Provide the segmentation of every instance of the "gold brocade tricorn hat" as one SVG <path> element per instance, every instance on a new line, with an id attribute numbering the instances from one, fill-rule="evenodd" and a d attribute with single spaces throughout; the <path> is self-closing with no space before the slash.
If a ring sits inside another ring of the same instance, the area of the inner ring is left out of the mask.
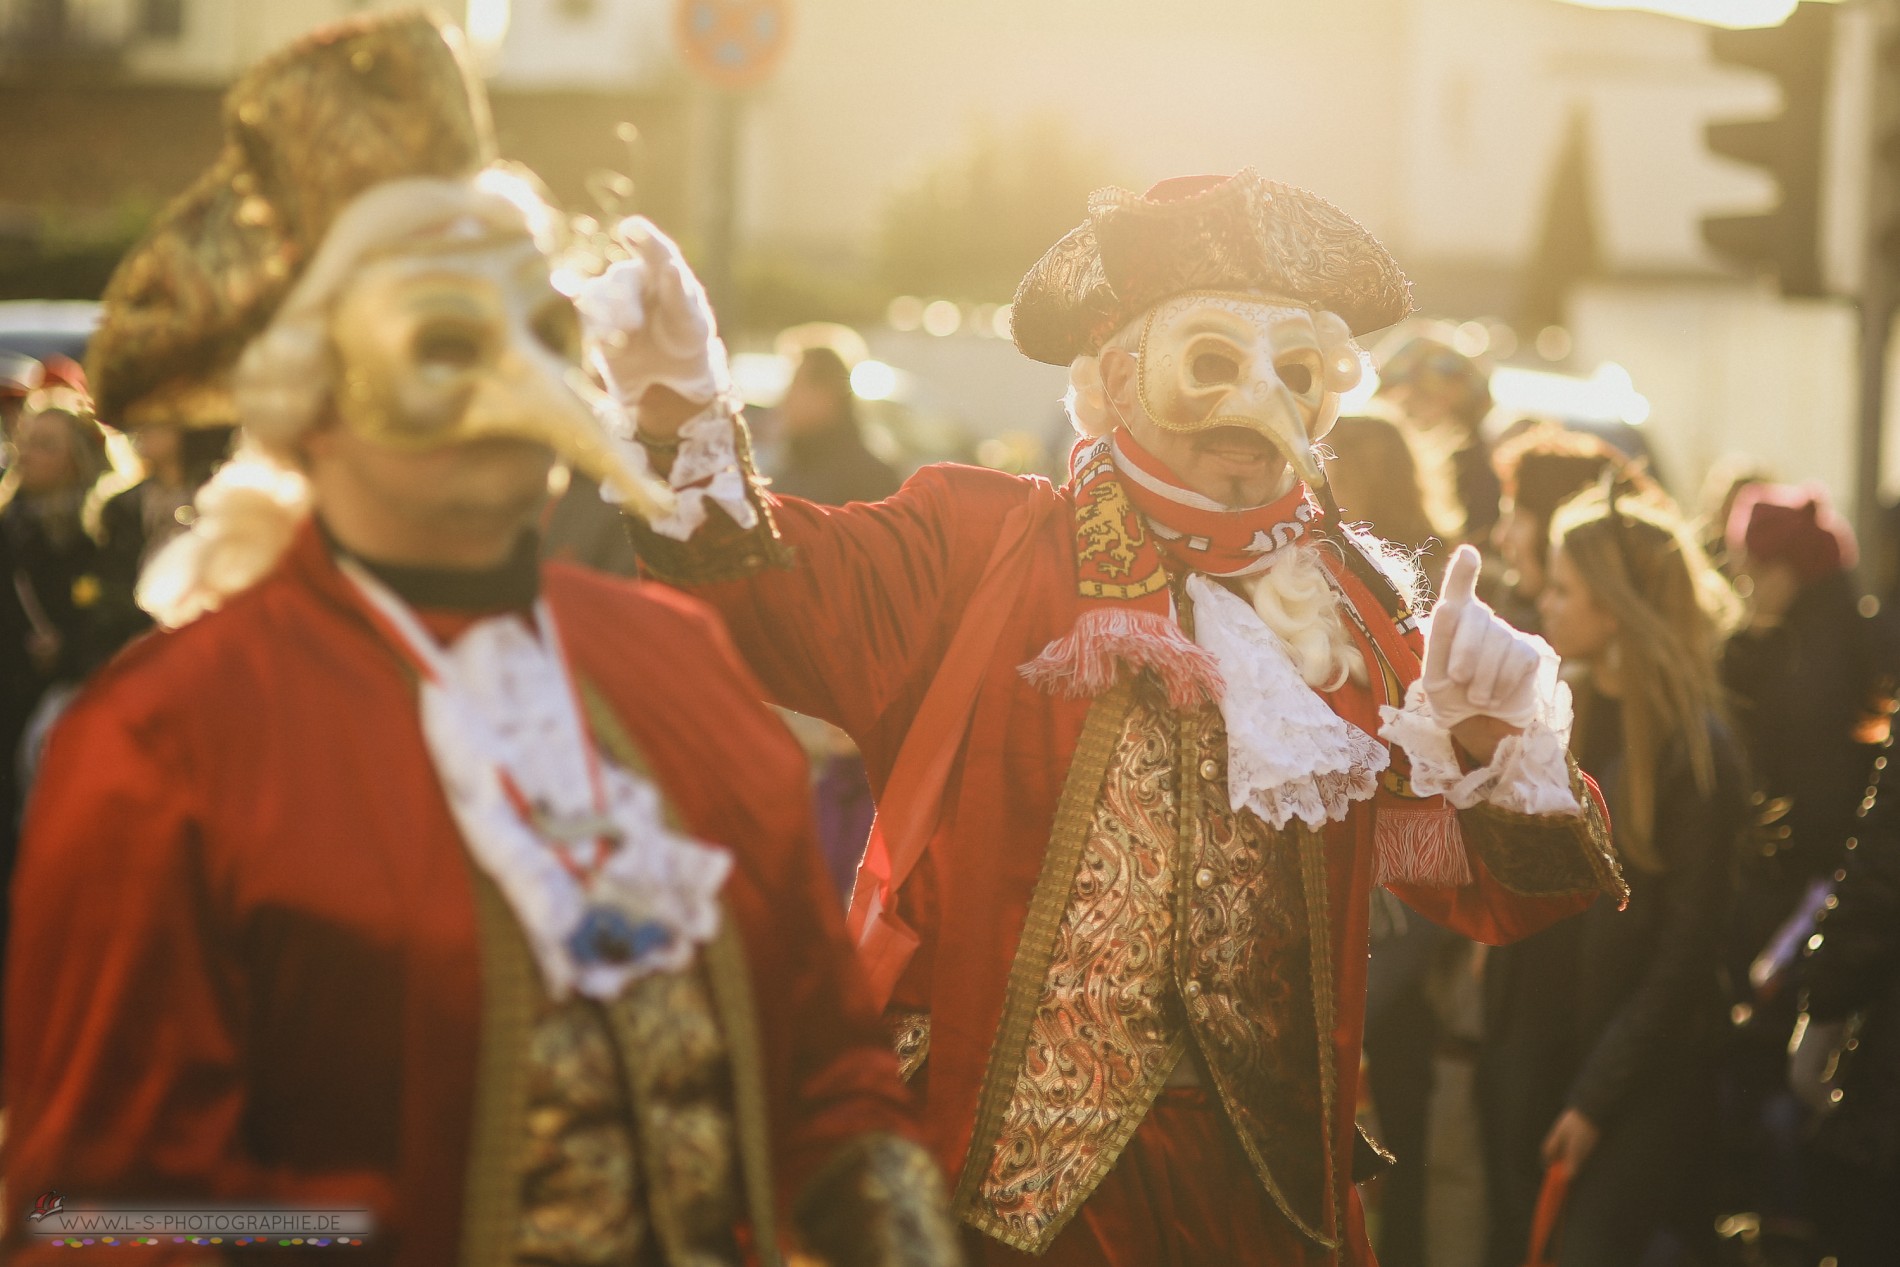
<path id="1" fill-rule="evenodd" d="M 1189 176 L 1162 181 L 1143 194 L 1113 187 L 1095 191 L 1088 200 L 1088 220 L 1053 245 L 1022 279 L 1012 306 L 1012 333 L 1018 349 L 1034 360 L 1066 366 L 1079 356 L 1097 353 L 1113 334 L 1160 300 L 1191 290 L 1236 291 L 1280 296 L 1337 313 L 1357 335 L 1392 324 L 1412 311 L 1410 283 L 1388 251 L 1363 226 L 1329 202 L 1305 190 L 1264 179 L 1250 168 L 1231 176 Z"/>
<path id="2" fill-rule="evenodd" d="M 360 17 L 321 29 L 252 68 L 230 89 L 224 104 L 225 144 L 214 166 L 165 210 L 118 266 L 103 295 L 103 322 L 90 343 L 87 367 L 101 416 L 119 427 L 237 425 L 229 373 L 248 341 L 266 326 L 343 207 L 369 188 L 405 176 L 469 177 L 494 160 L 494 146 L 486 96 L 462 51 L 461 35 L 432 14 L 401 12 Z"/>

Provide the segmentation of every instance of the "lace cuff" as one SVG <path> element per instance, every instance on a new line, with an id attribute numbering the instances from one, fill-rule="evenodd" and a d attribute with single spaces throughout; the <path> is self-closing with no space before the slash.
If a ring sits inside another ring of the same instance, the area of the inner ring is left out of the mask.
<path id="1" fill-rule="evenodd" d="M 677 495 L 676 507 L 668 514 L 648 521 L 653 533 L 683 543 L 707 523 L 708 502 L 722 509 L 736 526 L 744 531 L 756 527 L 761 515 L 751 499 L 750 464 L 741 459 L 740 425 L 730 402 L 722 397 L 682 426 L 672 465 L 666 481 Z M 623 406 L 609 404 L 614 416 L 606 420 L 618 446 L 636 470 L 652 473 L 648 444 L 641 442 Z M 617 505 L 623 499 L 611 484 L 602 487 L 603 498 Z"/>
<path id="2" fill-rule="evenodd" d="M 1468 772 L 1462 768 L 1450 731 L 1438 723 L 1425 696 L 1422 681 L 1411 684 L 1402 709 L 1382 706 L 1380 736 L 1397 745 L 1410 761 L 1412 790 L 1420 796 L 1443 795 L 1455 808 L 1466 809 L 1482 803 L 1523 815 L 1577 815 L 1583 810 L 1571 782 L 1567 749 L 1572 719 L 1569 688 L 1557 677 L 1558 657 L 1547 648 L 1539 670 L 1537 714 L 1521 734 L 1505 737 L 1487 766 Z"/>
<path id="3" fill-rule="evenodd" d="M 789 566 L 790 554 L 781 541 L 752 458 L 749 435 L 742 419 L 722 405 L 715 405 L 683 426 L 668 481 L 679 497 L 676 512 L 652 522 L 629 514 L 625 520 L 629 537 L 645 571 L 662 580 L 685 586 L 741 579 L 770 566 Z M 635 439 L 628 426 L 621 441 L 638 452 L 638 462 L 648 465 L 648 445 Z"/>

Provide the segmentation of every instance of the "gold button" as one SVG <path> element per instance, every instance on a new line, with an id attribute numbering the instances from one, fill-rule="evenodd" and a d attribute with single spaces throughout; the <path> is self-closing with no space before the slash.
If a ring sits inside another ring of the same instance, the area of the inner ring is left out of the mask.
<path id="1" fill-rule="evenodd" d="M 1217 762 L 1210 757 L 1202 761 L 1199 766 L 1199 773 L 1204 780 L 1214 780 L 1220 775 L 1220 768 Z"/>
<path id="2" fill-rule="evenodd" d="M 1189 999 L 1195 999 L 1200 997 L 1203 989 L 1202 985 L 1197 981 L 1191 980 L 1184 986 L 1184 992 Z"/>
<path id="3" fill-rule="evenodd" d="M 1196 872 L 1194 879 L 1197 887 L 1204 890 L 1212 887 L 1215 879 L 1214 873 L 1209 868 L 1202 868 Z"/>

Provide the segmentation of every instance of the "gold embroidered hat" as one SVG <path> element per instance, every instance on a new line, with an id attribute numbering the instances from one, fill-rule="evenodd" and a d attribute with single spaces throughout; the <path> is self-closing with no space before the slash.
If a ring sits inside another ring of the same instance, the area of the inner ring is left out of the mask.
<path id="1" fill-rule="evenodd" d="M 366 15 L 316 31 L 251 69 L 228 92 L 224 106 L 225 145 L 213 167 L 167 208 L 118 266 L 105 291 L 103 322 L 91 341 L 87 367 L 101 415 L 121 427 L 236 425 L 228 374 L 244 347 L 268 322 L 342 208 L 370 187 L 405 176 L 471 176 L 494 159 L 494 146 L 486 96 L 463 54 L 460 33 L 429 14 L 403 12 Z"/>
<path id="2" fill-rule="evenodd" d="M 1158 301 L 1189 290 L 1236 291 L 1283 297 L 1339 314 L 1357 335 L 1392 324 L 1412 311 L 1410 283 L 1388 251 L 1366 229 L 1333 204 L 1305 190 L 1264 179 L 1250 168 L 1231 177 L 1195 176 L 1164 180 L 1142 195 L 1115 186 L 1095 191 L 1088 200 L 1088 220 L 1053 245 L 1022 279 L 1012 306 L 1012 333 L 1018 349 L 1034 360 L 1066 366 L 1079 356 L 1096 353 L 1114 333 Z"/>

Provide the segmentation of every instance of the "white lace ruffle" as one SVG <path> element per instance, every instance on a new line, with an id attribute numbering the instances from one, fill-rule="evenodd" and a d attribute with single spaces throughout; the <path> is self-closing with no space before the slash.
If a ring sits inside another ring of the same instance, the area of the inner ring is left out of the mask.
<path id="1" fill-rule="evenodd" d="M 1504 738 L 1488 765 L 1468 773 L 1462 768 L 1450 732 L 1437 722 L 1420 682 L 1410 685 L 1403 708 L 1382 707 L 1381 737 L 1398 746 L 1410 761 L 1412 789 L 1421 796 L 1444 795 L 1449 803 L 1463 810 L 1481 802 L 1528 815 L 1576 815 L 1582 809 L 1572 788 L 1566 756 L 1573 718 L 1570 692 L 1559 676 L 1559 657 L 1540 639 L 1541 658 L 1537 678 L 1537 713 L 1522 733 Z"/>
<path id="2" fill-rule="evenodd" d="M 543 604 L 536 611 L 539 633 L 516 615 L 488 617 L 468 629 L 446 651 L 433 642 L 401 601 L 361 569 L 346 566 L 344 570 L 434 672 L 419 691 L 424 737 L 454 817 L 477 864 L 496 882 L 524 930 L 550 995 L 559 1000 L 574 991 L 593 998 L 612 998 L 634 977 L 682 968 L 719 927 L 718 895 L 733 864 L 728 852 L 681 835 L 666 824 L 661 796 L 652 782 L 599 758 L 604 805 L 602 829 L 617 833 L 619 842 L 586 888 L 563 864 L 556 847 L 523 818 L 505 788 L 501 771 L 509 771 L 522 795 L 547 818 L 592 823 L 597 817 L 586 736 L 551 618 Z M 604 911 L 634 937 L 632 959 L 612 963 L 577 953 L 575 942 Z M 575 848 L 575 859 L 585 871 L 597 842 Z"/>
<path id="3" fill-rule="evenodd" d="M 1284 643 L 1263 621 L 1248 602 L 1197 573 L 1186 582 L 1194 603 L 1195 641 L 1216 658 L 1225 685 L 1220 706 L 1227 731 L 1229 800 L 1233 810 L 1248 809 L 1276 829 L 1296 818 L 1314 828 L 1345 818 L 1353 803 L 1371 798 L 1391 758 L 1384 745 L 1343 719 L 1303 680 Z"/>
<path id="4" fill-rule="evenodd" d="M 647 521 L 655 533 L 684 542 L 705 524 L 708 501 L 722 508 L 742 530 L 757 526 L 758 516 L 748 497 L 745 473 L 738 457 L 736 434 L 737 422 L 729 405 L 721 399 L 684 425 L 679 433 L 680 445 L 666 481 L 677 496 L 673 511 Z M 648 452 L 634 437 L 634 422 L 625 408 L 604 396 L 600 407 L 613 443 L 633 469 L 644 474 L 653 474 Z M 618 506 L 624 500 L 620 491 L 610 483 L 602 487 L 602 499 Z"/>

